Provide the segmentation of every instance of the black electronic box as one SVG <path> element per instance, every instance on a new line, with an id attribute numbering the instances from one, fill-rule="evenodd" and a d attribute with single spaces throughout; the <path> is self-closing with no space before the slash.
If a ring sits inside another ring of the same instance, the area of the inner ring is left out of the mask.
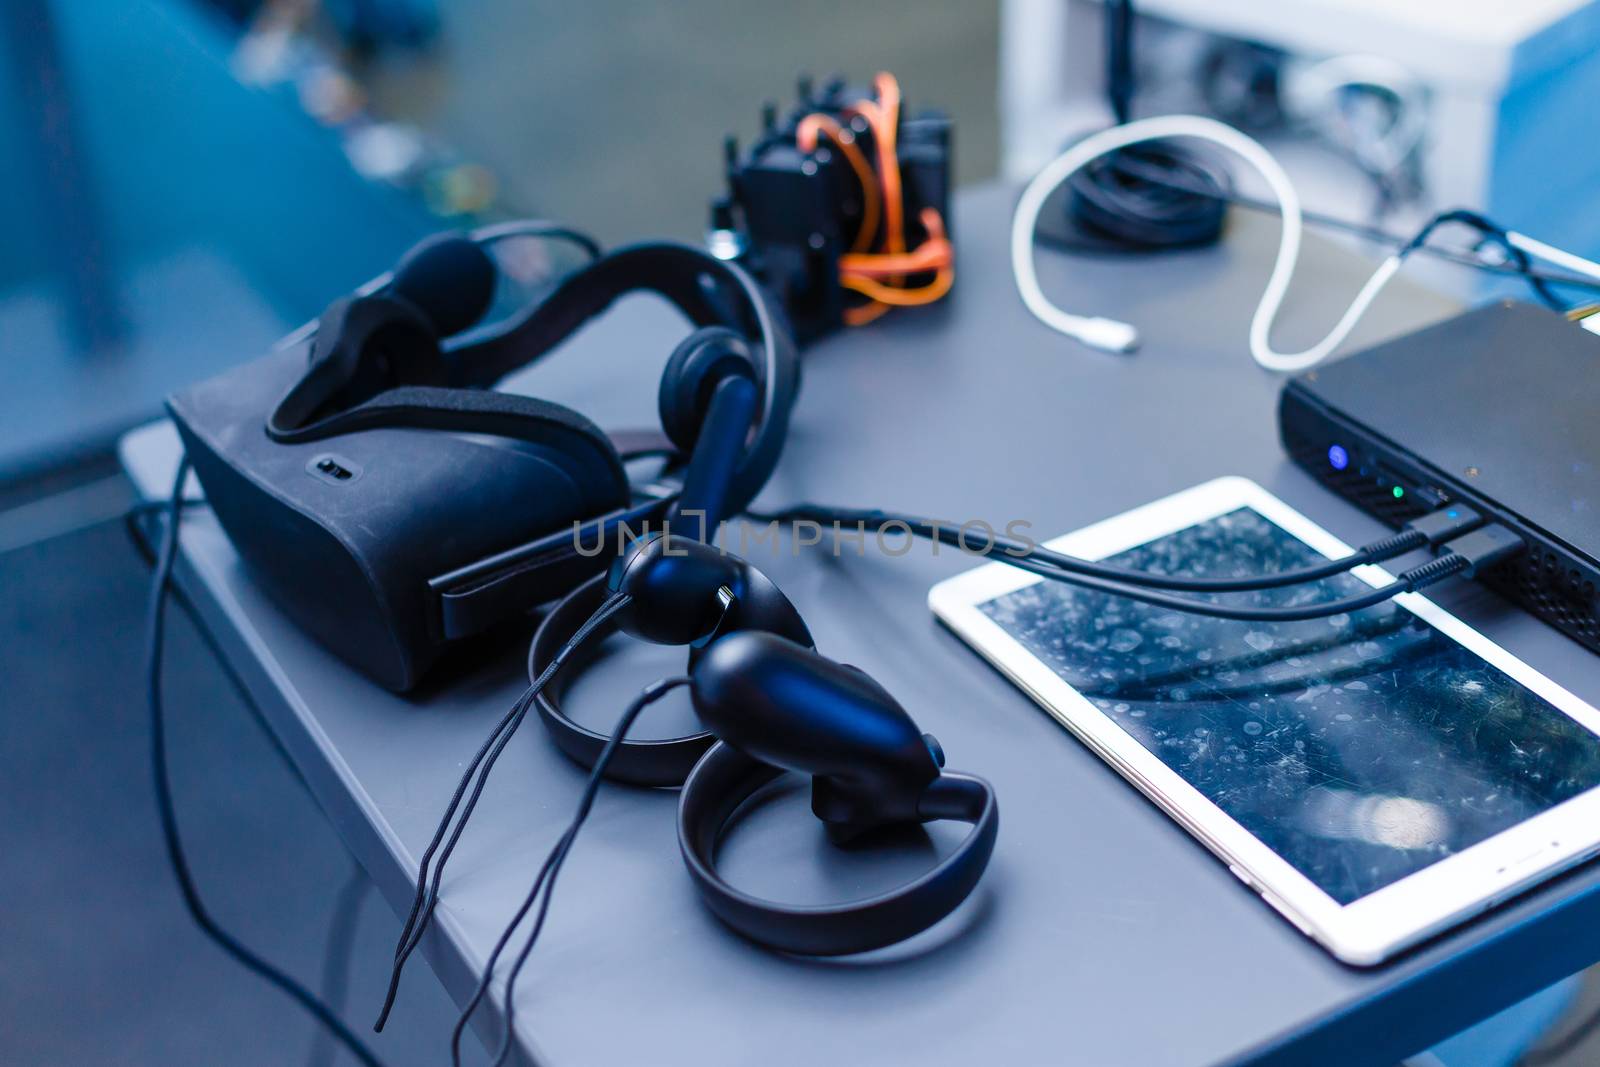
<path id="1" fill-rule="evenodd" d="M 1297 376 L 1285 385 L 1279 402 L 1279 428 L 1287 454 L 1324 484 L 1394 527 L 1452 502 L 1466 503 L 1524 538 L 1529 550 L 1483 575 L 1484 582 L 1594 651 L 1600 646 L 1600 337 L 1556 312 L 1508 300 L 1486 306 Z"/>

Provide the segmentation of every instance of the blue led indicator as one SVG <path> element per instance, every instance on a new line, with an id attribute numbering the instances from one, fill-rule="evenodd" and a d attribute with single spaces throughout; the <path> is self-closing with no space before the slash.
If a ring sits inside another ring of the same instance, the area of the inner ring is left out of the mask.
<path id="1" fill-rule="evenodd" d="M 1342 471 L 1346 469 L 1349 464 L 1350 457 L 1345 448 L 1338 444 L 1334 444 L 1329 447 L 1327 454 L 1329 463 L 1335 470 Z"/>
<path id="2" fill-rule="evenodd" d="M 1447 512 L 1447 516 L 1452 519 L 1459 518 L 1459 511 L 1456 509 L 1451 509 Z"/>

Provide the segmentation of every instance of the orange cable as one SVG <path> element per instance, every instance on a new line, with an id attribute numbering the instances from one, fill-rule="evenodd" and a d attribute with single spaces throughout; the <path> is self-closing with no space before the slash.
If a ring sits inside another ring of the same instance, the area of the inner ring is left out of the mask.
<path id="1" fill-rule="evenodd" d="M 851 250 L 856 253 L 866 253 L 877 228 L 879 212 L 879 192 L 871 168 L 854 137 L 829 115 L 815 112 L 801 120 L 796 131 L 797 143 L 801 151 L 809 153 L 816 149 L 818 132 L 826 133 L 840 150 L 853 170 L 861 186 L 863 198 L 862 218 Z"/>
<path id="2" fill-rule="evenodd" d="M 954 279 L 954 270 L 951 266 L 939 269 L 933 281 L 924 286 L 913 288 L 898 286 L 889 286 L 868 277 L 856 275 L 842 275 L 840 280 L 841 285 L 868 297 L 882 305 L 905 307 L 929 304 L 941 299 L 952 287 Z"/>
<path id="3" fill-rule="evenodd" d="M 827 133 L 843 152 L 863 187 L 863 224 L 850 253 L 839 256 L 839 285 L 867 297 L 868 303 L 843 309 L 843 318 L 847 325 L 858 326 L 876 320 L 894 306 L 915 306 L 936 302 L 949 292 L 954 280 L 954 251 L 938 211 L 927 207 L 918 215 L 928 236 L 915 250 L 906 251 L 903 180 L 898 159 L 897 140 L 902 101 L 898 81 L 889 72 L 881 72 L 874 78 L 875 99 L 862 100 L 845 109 L 845 113 L 862 117 L 872 131 L 877 162 L 876 184 L 861 150 L 837 122 L 822 113 L 805 117 L 797 131 L 797 141 L 803 151 L 813 151 L 819 133 Z M 878 200 L 882 203 L 884 252 L 869 252 L 876 227 Z M 906 276 L 933 272 L 933 279 L 919 286 L 905 286 Z M 866 223 L 870 204 L 872 226 Z"/>
<path id="4" fill-rule="evenodd" d="M 882 253 L 840 255 L 839 262 L 841 272 L 887 275 L 897 273 L 922 273 L 953 264 L 954 253 L 945 231 L 942 218 L 934 208 L 927 207 L 918 215 L 928 235 L 927 239 L 912 252 L 893 255 Z"/>
<path id="5" fill-rule="evenodd" d="M 880 72 L 874 79 L 878 100 L 863 100 L 846 110 L 864 117 L 873 129 L 885 210 L 886 230 L 885 245 L 888 252 L 895 253 L 905 251 L 902 184 L 897 153 L 897 136 L 901 98 L 898 82 L 890 72 Z"/>
<path id="6" fill-rule="evenodd" d="M 868 303 L 843 309 L 842 318 L 845 324 L 852 327 L 862 326 L 874 321 L 881 317 L 890 310 L 890 304 L 873 301 Z"/>
<path id="7" fill-rule="evenodd" d="M 839 257 L 840 272 L 874 277 L 890 277 L 897 275 L 931 272 L 951 264 L 953 249 L 944 237 L 931 237 L 911 252 L 896 254 L 846 254 Z"/>
<path id="8" fill-rule="evenodd" d="M 845 111 L 863 116 L 873 133 L 884 205 L 885 227 L 884 243 L 887 251 L 893 253 L 904 252 L 903 219 L 903 201 L 896 147 L 898 115 L 900 101 L 898 84 L 891 74 L 881 72 L 874 80 L 877 100 L 864 100 Z M 862 321 L 871 321 L 881 316 L 887 309 L 887 303 L 874 301 L 871 314 L 862 317 Z M 895 283 L 901 279 L 891 278 Z"/>
<path id="9" fill-rule="evenodd" d="M 862 294 L 879 303 L 896 306 L 914 306 L 933 302 L 943 297 L 951 288 L 954 278 L 954 250 L 945 234 L 942 219 L 935 209 L 925 208 L 919 216 L 929 237 L 910 254 L 840 256 L 840 284 Z M 885 285 L 875 277 L 882 274 L 894 279 L 904 273 L 923 273 L 935 270 L 935 278 L 924 286 L 910 288 L 896 285 Z"/>

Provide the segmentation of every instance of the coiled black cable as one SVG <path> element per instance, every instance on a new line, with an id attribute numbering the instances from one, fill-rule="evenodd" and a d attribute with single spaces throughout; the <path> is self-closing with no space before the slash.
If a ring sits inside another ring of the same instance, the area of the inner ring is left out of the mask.
<path id="1" fill-rule="evenodd" d="M 1078 229 L 1114 247 L 1138 251 L 1211 245 L 1220 239 L 1233 189 L 1231 176 L 1213 155 L 1165 141 L 1152 141 L 1106 154 L 1077 171 L 1068 181 L 1068 211 Z"/>
<path id="2" fill-rule="evenodd" d="M 241 943 L 218 924 L 201 899 L 188 862 L 177 823 L 167 758 L 165 719 L 161 686 L 166 595 L 177 554 L 183 488 L 189 471 L 188 459 L 181 460 L 166 511 L 166 525 L 153 571 L 147 611 L 145 661 L 147 698 L 150 720 L 152 776 L 159 820 L 169 862 L 188 912 L 199 929 L 231 957 L 290 996 L 321 1023 L 357 1060 L 368 1067 L 381 1067 L 379 1059 L 322 1000 L 297 981 Z"/>
<path id="3" fill-rule="evenodd" d="M 1081 236 L 1096 239 L 1101 247 L 1141 250 L 1207 245 L 1219 240 L 1233 183 L 1227 172 L 1211 155 L 1171 142 L 1155 141 L 1112 152 L 1086 165 L 1068 180 L 1069 213 Z M 1136 23 L 1132 0 L 1111 0 L 1106 5 L 1106 96 L 1118 126 L 1131 120 L 1136 84 L 1133 37 Z M 1209 196 L 1190 191 L 1191 185 L 1211 191 Z"/>

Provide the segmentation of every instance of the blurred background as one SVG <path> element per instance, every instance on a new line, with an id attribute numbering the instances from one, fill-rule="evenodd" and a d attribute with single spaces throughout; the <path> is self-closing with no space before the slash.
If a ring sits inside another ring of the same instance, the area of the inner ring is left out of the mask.
<path id="1" fill-rule="evenodd" d="M 1104 124 L 1104 12 L 1095 0 L 1007 0 L 842 2 L 425 0 L 0 0 L 0 415 L 0 745 L 10 899 L 0 926 L 0 1062 L 17 1064 L 334 1062 L 302 1017 L 189 929 L 163 863 L 143 769 L 143 713 L 136 686 L 145 566 L 118 521 L 132 499 L 113 456 L 118 434 L 155 416 L 169 391 L 257 354 L 435 230 L 530 214 L 561 219 L 612 243 L 659 235 L 700 241 L 722 179 L 724 134 L 754 134 L 763 101 L 792 101 L 796 76 L 897 74 L 912 107 L 938 106 L 954 119 L 956 183 L 1023 179 L 1073 137 Z M 1201 110 L 1245 127 L 1281 152 L 1311 208 L 1403 231 L 1438 207 L 1465 204 L 1585 255 L 1600 253 L 1600 212 L 1569 207 L 1600 178 L 1593 100 L 1600 99 L 1600 4 L 1579 0 L 1418 0 L 1401 6 L 1374 0 L 1150 0 L 1140 5 L 1137 114 Z M 225 922 L 301 975 L 321 973 L 327 989 L 373 990 L 394 922 L 366 890 L 265 731 L 238 728 L 250 719 L 196 630 L 174 619 L 168 678 L 180 801 L 202 882 Z M 440 991 L 417 990 L 418 1005 L 379 1044 L 398 1063 L 421 1062 L 454 1016 Z M 1593 996 L 1570 983 L 1523 1014 L 1518 1041 L 1572 1028 Z M 1443 265 L 1424 281 L 1470 298 L 1483 280 Z M 1559 1063 L 1596 1063 L 1600 1044 L 1577 1034 Z M 1486 1059 L 1449 1059 L 1450 1066 L 1512 1062 L 1511 1043 Z"/>

